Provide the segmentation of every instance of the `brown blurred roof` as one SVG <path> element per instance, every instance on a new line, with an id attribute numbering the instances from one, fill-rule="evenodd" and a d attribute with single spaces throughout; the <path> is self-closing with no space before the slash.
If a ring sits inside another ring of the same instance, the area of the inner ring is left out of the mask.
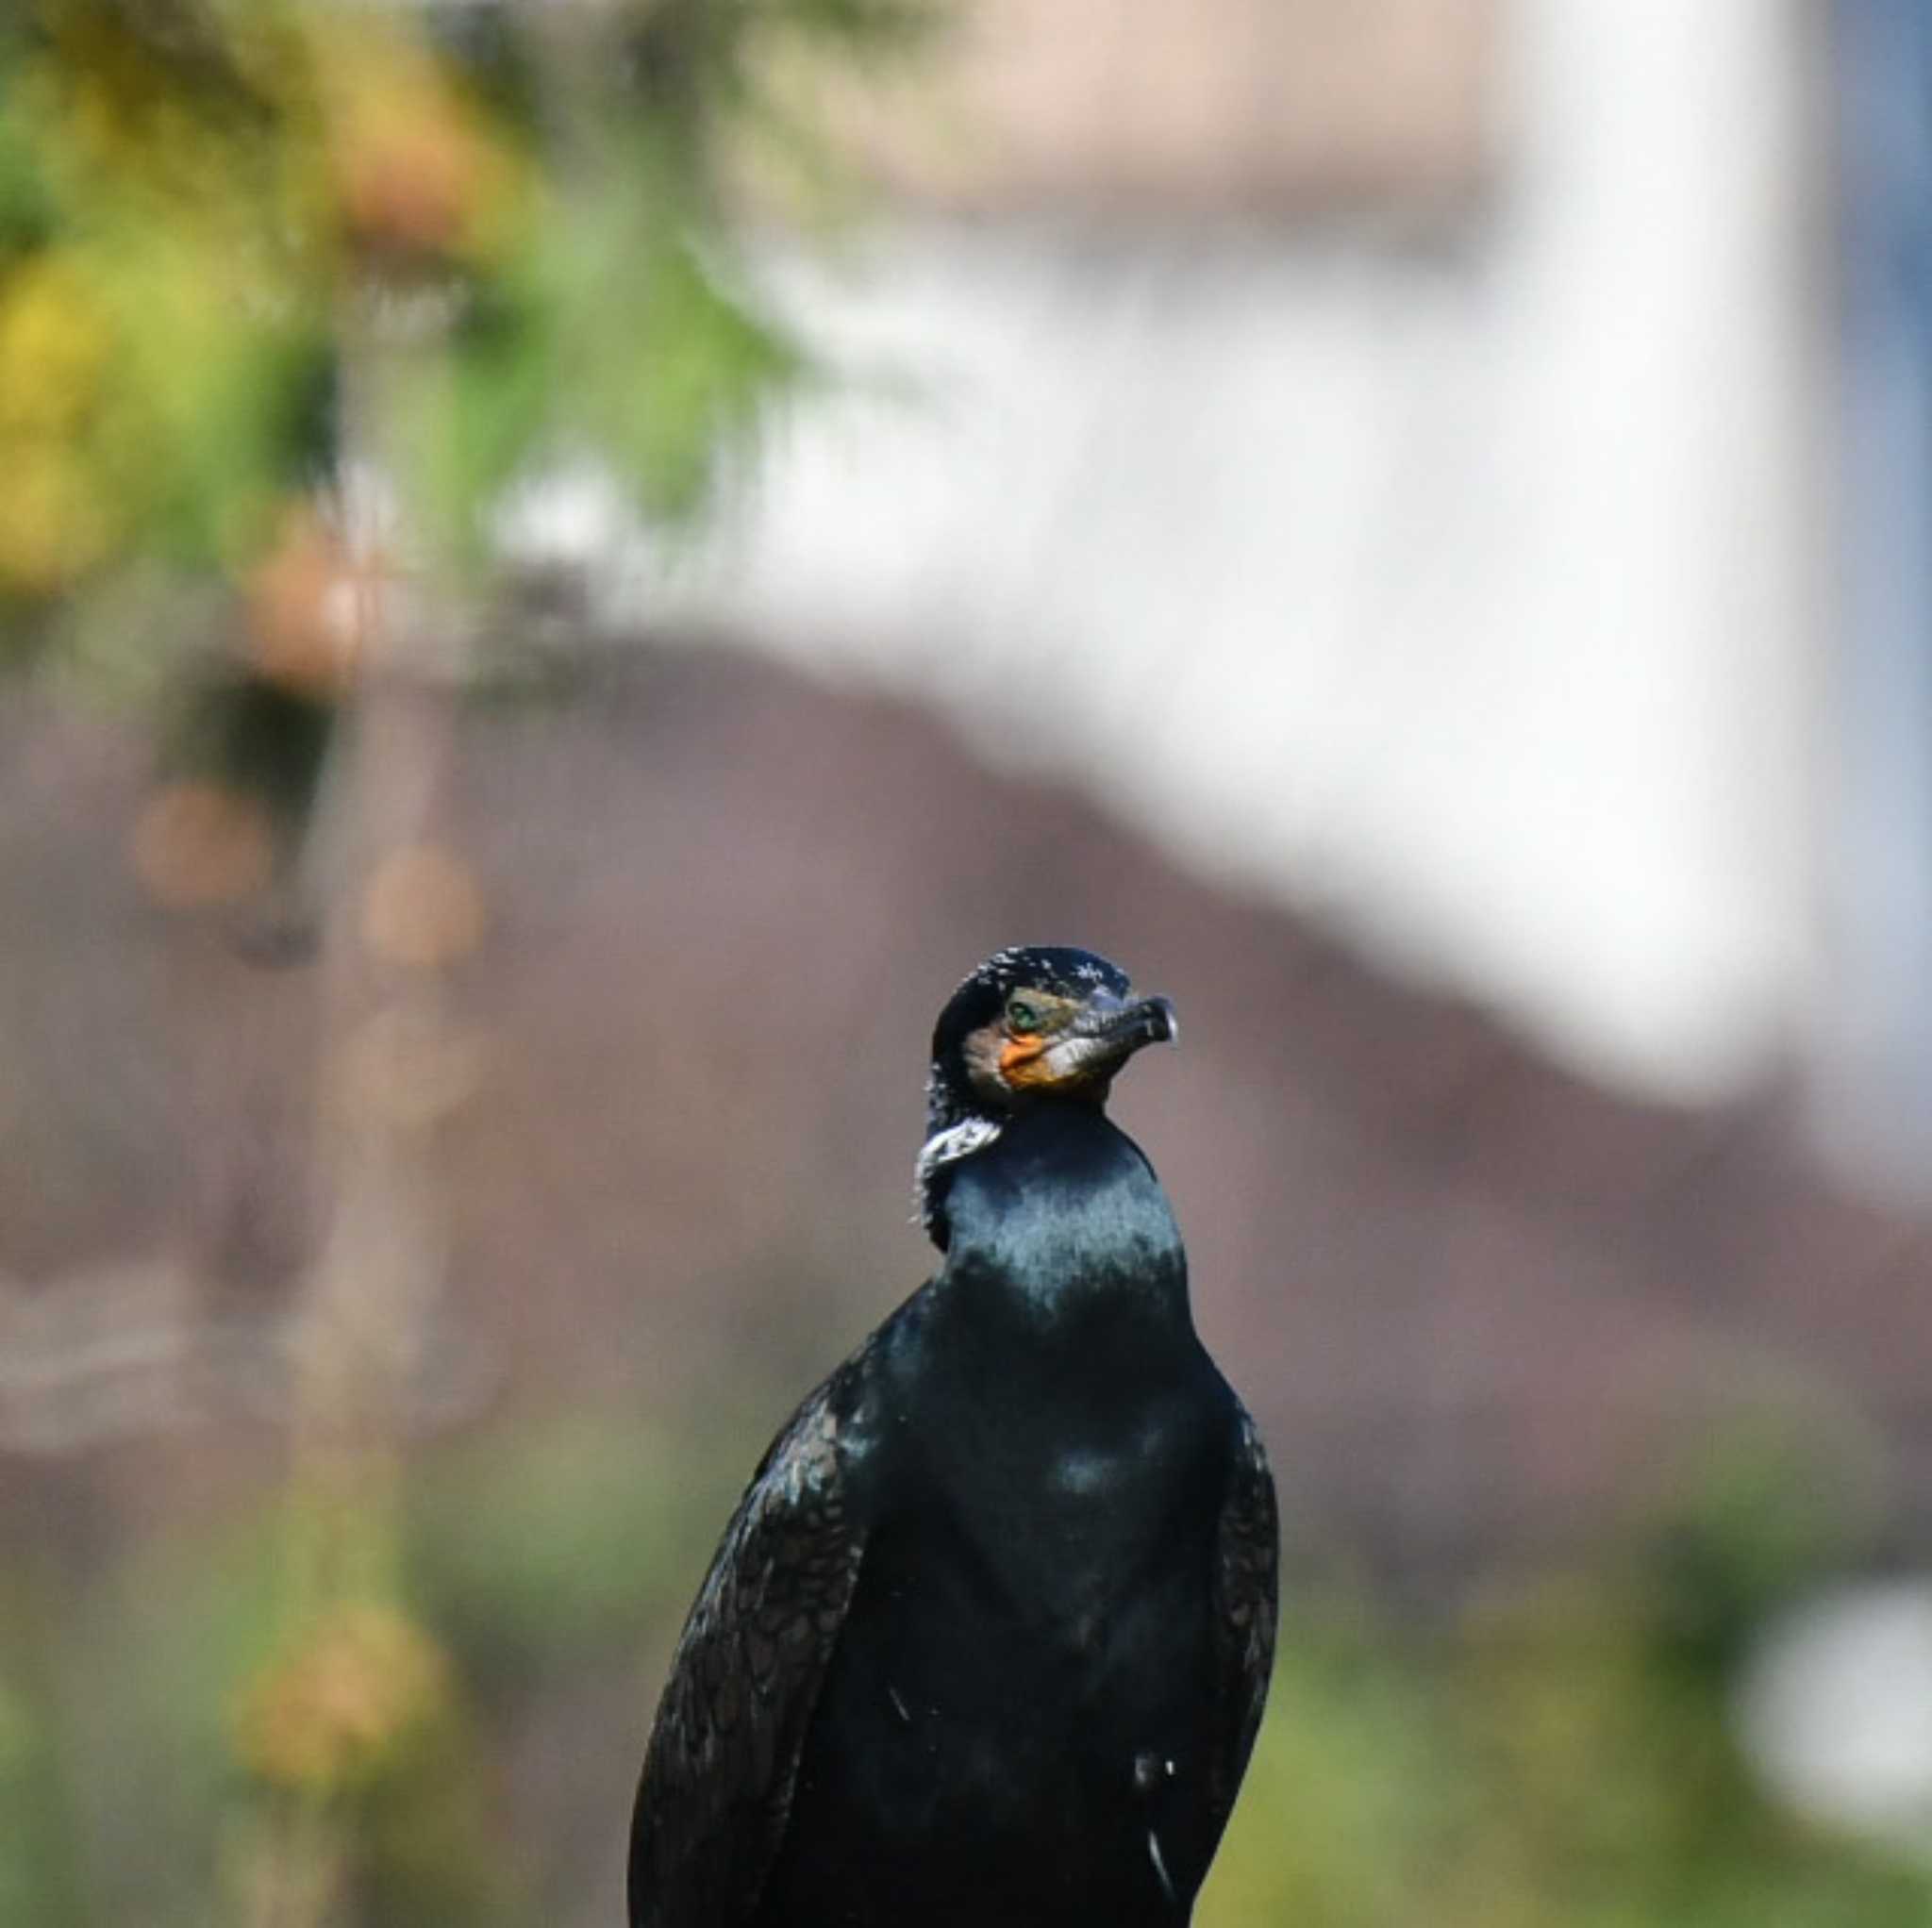
<path id="1" fill-rule="evenodd" d="M 1477 183 L 1486 155 L 1495 21 L 1491 0 L 967 0 L 938 44 L 899 86 L 834 82 L 833 125 L 842 125 L 874 170 L 902 198 L 951 208 L 1008 211 L 1064 207 L 1195 211 L 1303 209 L 1339 202 L 1439 203 L 1464 199 Z"/>
<path id="2" fill-rule="evenodd" d="M 926 1036 L 937 1003 L 977 956 L 1015 939 L 1090 943 L 1180 1001 L 1186 1045 L 1135 1068 L 1115 1106 L 1163 1172 L 1189 1236 L 1200 1322 L 1267 1425 L 1298 1521 L 1400 1564 L 1475 1563 L 1605 1519 L 1657 1471 L 1677 1429 L 1770 1405 L 1892 1480 L 1899 1529 L 1930 1539 L 1932 1239 L 1924 1229 L 1840 1194 L 1807 1161 L 1777 1099 L 1695 1115 L 1624 1101 L 1554 1068 L 1484 1015 L 1392 982 L 1289 914 L 1192 877 L 1065 790 L 986 770 L 928 715 L 717 653 L 661 657 L 570 700 L 481 709 L 465 718 L 448 817 L 486 884 L 491 938 L 456 977 L 458 1006 L 487 1042 L 485 1089 L 447 1131 L 457 1254 L 443 1363 L 479 1397 L 744 1410 L 748 1437 L 923 1275 L 929 1253 L 908 1221 Z M 210 926 L 147 907 L 124 860 L 142 760 L 111 727 L 15 705 L 0 728 L 0 1271 L 41 1297 L 150 1258 L 186 1266 L 229 1325 L 283 1308 L 304 1247 L 312 974 L 249 964 Z"/>

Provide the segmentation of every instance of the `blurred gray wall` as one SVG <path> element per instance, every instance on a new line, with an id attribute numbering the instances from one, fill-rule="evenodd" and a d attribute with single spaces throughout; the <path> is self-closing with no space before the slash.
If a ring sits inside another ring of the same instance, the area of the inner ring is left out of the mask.
<path id="1" fill-rule="evenodd" d="M 991 154 L 887 171 L 904 190 L 894 217 L 833 265 L 774 241 L 772 282 L 847 384 L 799 408 L 756 472 L 710 566 L 669 574 L 633 551 L 617 587 L 625 607 L 713 620 L 773 649 L 935 697 L 994 753 L 1072 772 L 1188 857 L 1310 908 L 1401 971 L 1495 1004 L 1591 1074 L 1688 1098 L 1748 1086 L 1802 1046 L 1814 1020 L 1823 492 L 1816 478 L 1815 21 L 1763 0 L 1537 0 L 1369 8 L 1387 31 L 1264 43 L 1265 8 L 1194 9 L 1191 32 L 1233 48 L 1179 58 L 1167 23 L 1123 44 L 1118 8 L 994 8 Z M 1357 143 L 1326 168 L 1265 136 L 1322 88 L 1265 62 L 1332 58 L 1336 89 L 1449 70 L 1407 118 L 1330 116 Z M 583 542 L 599 524 L 592 496 L 545 538 Z"/>

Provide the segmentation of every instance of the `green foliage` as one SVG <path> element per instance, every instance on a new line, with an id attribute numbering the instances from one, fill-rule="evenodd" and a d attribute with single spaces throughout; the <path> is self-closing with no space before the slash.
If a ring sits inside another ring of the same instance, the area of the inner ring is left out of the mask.
<path id="1" fill-rule="evenodd" d="M 0 1671 L 0 1922 L 34 1922 L 42 1928 L 77 1928 L 87 1919 L 79 1875 L 80 1858 L 59 1759 L 58 1730 L 50 1708 Z"/>
<path id="2" fill-rule="evenodd" d="M 602 235 L 589 239 L 577 259 L 626 291 L 628 299 L 584 302 L 578 310 L 586 319 L 586 377 L 573 391 L 571 422 L 575 432 L 612 459 L 619 473 L 629 477 L 639 507 L 657 519 L 675 521 L 695 513 L 709 494 L 719 461 L 743 440 L 763 404 L 800 374 L 795 352 L 762 322 L 689 235 L 662 230 L 641 255 L 625 249 L 620 224 Z"/>
<path id="3" fill-rule="evenodd" d="M 1304 1928 L 1343 1928 L 1406 1920 L 1447 1836 L 1444 1820 L 1453 1790 L 1438 1778 L 1450 1746 L 1427 1668 L 1361 1607 L 1339 1603 L 1290 1613 L 1282 1631 L 1267 1720 L 1235 1817 L 1196 1916 L 1203 1928 L 1275 1922 Z"/>
<path id="4" fill-rule="evenodd" d="M 261 26 L 231 47 L 212 31 L 196 38 L 164 30 L 172 15 L 72 4 L 43 9 L 43 30 L 0 51 L 0 593 L 26 603 L 71 593 L 127 558 L 146 553 L 208 570 L 266 538 L 275 503 L 315 468 L 317 400 L 330 378 L 327 332 L 318 297 L 326 285 L 310 189 L 316 148 L 241 57 L 280 80 L 293 64 Z"/>
<path id="5" fill-rule="evenodd" d="M 675 523 L 703 508 L 727 455 L 799 370 L 799 357 L 729 269 L 725 187 L 741 127 L 786 117 L 769 75 L 802 48 L 853 58 L 901 44 L 932 12 L 913 0 L 659 0 L 599 8 L 407 6 L 369 0 L 39 0 L 0 42 L 0 620 L 113 592 L 115 578 L 153 563 L 248 587 L 298 499 L 328 482 L 349 434 L 400 483 L 409 535 L 448 572 L 487 562 L 488 512 L 511 479 L 553 455 L 608 461 L 646 517 Z"/>
<path id="6" fill-rule="evenodd" d="M 680 1488 L 659 1444 L 636 1428 L 587 1420 L 501 1437 L 430 1468 L 412 1487 L 407 1545 L 408 1585 L 477 1675 L 501 1684 L 525 1681 L 597 1652 L 626 1651 L 644 1628 L 682 1610 L 675 1589 L 689 1577 L 691 1522 L 680 1504 Z"/>
<path id="7" fill-rule="evenodd" d="M 1732 1743 L 1723 1683 L 1693 1683 L 1675 1661 L 1669 1629 L 1628 1589 L 1570 1584 L 1541 1588 L 1446 1637 L 1320 1610 L 1287 1616 L 1274 1694 L 1246 1789 L 1196 1916 L 1201 1928 L 1385 1928 L 1423 1920 L 1445 1928 L 1746 1928 L 1746 1923 L 1911 1928 L 1932 1911 L 1932 1867 L 1819 1833 L 1767 1802 Z"/>
<path id="8" fill-rule="evenodd" d="M 1775 1610 L 1853 1556 L 1867 1534 L 1875 1509 L 1874 1458 L 1870 1443 L 1824 1416 L 1794 1412 L 1774 1404 L 1741 1412 L 1692 1452 L 1667 1506 L 1645 1533 L 1641 1579 L 1678 1661 L 1690 1670 L 1724 1674 L 1735 1666 L 1752 1631 Z"/>
<path id="9" fill-rule="evenodd" d="M 448 1446 L 414 1470 L 392 1558 L 373 1564 L 356 1591 L 297 1613 L 301 1540 L 280 1510 L 147 1549 L 58 1615 L 27 1613 L 20 1582 L 0 1602 L 0 1917 L 67 1928 L 132 1918 L 167 1926 L 241 1918 L 251 1870 L 306 1839 L 330 1842 L 348 1903 L 337 1920 L 518 1927 L 543 1918 L 542 1880 L 580 1878 L 585 1853 L 615 1855 L 632 1746 L 588 1785 L 608 1788 L 609 1820 L 593 1844 L 510 1830 L 504 1797 L 508 1763 L 593 1733 L 614 1682 L 630 1700 L 611 1727 L 641 1736 L 651 1689 L 719 1521 L 720 1470 L 690 1465 L 626 1416 L 589 1411 Z M 1913 1928 L 1932 1917 L 1932 1863 L 1824 1833 L 1770 1802 L 1732 1741 L 1729 1668 L 1685 1665 L 1682 1595 L 1655 1585 L 1658 1547 L 1692 1547 L 1719 1602 L 1737 1597 L 1734 1564 L 1766 1543 L 1788 1544 L 1822 1484 L 1781 1449 L 1748 1477 L 1728 1445 L 1629 1553 L 1589 1572 L 1549 1576 L 1433 1625 L 1393 1621 L 1367 1598 L 1296 1588 L 1284 1615 L 1274 1690 L 1247 1787 L 1195 1919 L 1207 1928 Z"/>
<path id="10" fill-rule="evenodd" d="M 1687 1477 L 1650 1513 L 1634 1547 L 1591 1571 L 1552 1575 L 1472 1609 L 1451 1627 L 1401 1627 L 1364 1608 L 1294 1600 L 1283 1621 L 1276 1683 L 1249 1785 L 1203 1902 L 1201 1928 L 1277 1922 L 1302 1928 L 1366 1928 L 1425 1920 L 1442 1928 L 1805 1928 L 1828 1922 L 1902 1928 L 1932 1919 L 1932 1863 L 1827 1835 L 1771 1803 L 1736 1745 L 1731 1698 L 1739 1665 L 1769 1616 L 1855 1557 L 1863 1517 L 1857 1456 L 1770 1411 L 1705 1441 Z"/>
<path id="11" fill-rule="evenodd" d="M 268 1868 L 288 1862 L 290 1837 L 325 1852 L 357 1920 L 489 1925 L 526 1921 L 512 1857 L 501 1849 L 494 1752 L 437 1629 L 385 1596 L 378 1579 L 365 1594 L 303 1610 L 297 1599 L 301 1525 L 275 1507 L 216 1538 L 160 1546 L 110 1578 L 42 1661 L 76 1684 L 67 1716 L 68 1771 L 107 1819 L 90 1911 L 0 1919 L 192 1922 L 255 1918 L 245 1897 Z"/>

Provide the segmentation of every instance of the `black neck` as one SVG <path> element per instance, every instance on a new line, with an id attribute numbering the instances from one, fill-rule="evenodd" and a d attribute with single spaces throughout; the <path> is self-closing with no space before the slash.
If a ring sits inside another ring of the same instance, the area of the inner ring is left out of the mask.
<path id="1" fill-rule="evenodd" d="M 1046 1100 L 1010 1118 L 992 1143 L 960 1161 L 950 1174 L 943 1206 L 950 1233 L 942 1281 L 955 1281 L 976 1297 L 992 1290 L 1028 1321 L 1078 1321 L 1090 1308 L 1116 1321 L 1131 1305 L 1158 1323 L 1190 1326 L 1184 1248 L 1163 1189 L 1139 1147 L 1108 1122 L 1096 1104 Z"/>

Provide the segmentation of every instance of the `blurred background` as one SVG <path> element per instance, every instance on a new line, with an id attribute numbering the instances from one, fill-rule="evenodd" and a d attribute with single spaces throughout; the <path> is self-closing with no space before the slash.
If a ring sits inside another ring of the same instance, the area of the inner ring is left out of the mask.
<path id="1" fill-rule="evenodd" d="M 930 1022 L 959 975 L 1008 941 L 1087 944 L 1178 1000 L 1187 1046 L 1136 1067 L 1115 1107 L 1163 1173 L 1191 1242 L 1198 1322 L 1264 1425 L 1282 1487 L 1288 1586 L 1270 1723 L 1198 1919 L 1209 1928 L 1923 1924 L 1932 1897 L 1932 15 L 1890 0 L 14 0 L 0 38 L 0 1924 L 615 1923 L 632 1783 L 669 1650 L 728 1505 L 791 1404 L 927 1271 L 909 1205 Z"/>

